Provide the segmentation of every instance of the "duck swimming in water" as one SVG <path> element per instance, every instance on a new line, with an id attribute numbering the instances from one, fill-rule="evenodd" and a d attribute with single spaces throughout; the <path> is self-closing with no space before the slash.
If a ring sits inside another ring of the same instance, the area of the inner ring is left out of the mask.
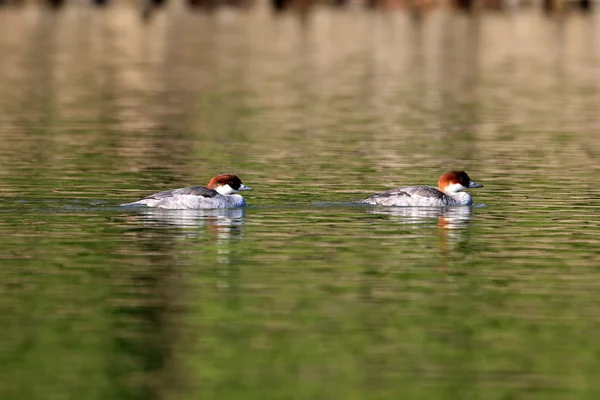
<path id="1" fill-rule="evenodd" d="M 143 206 L 167 209 L 212 209 L 244 207 L 246 204 L 245 199 L 236 192 L 240 191 L 249 191 L 254 189 L 243 184 L 239 177 L 233 174 L 221 174 L 211 179 L 206 187 L 200 186 L 196 186 L 164 191 L 153 194 L 143 198 L 135 202 L 122 204 L 122 206 Z"/>
<path id="2" fill-rule="evenodd" d="M 412 186 L 394 189 L 373 195 L 361 201 L 360 203 L 375 205 L 392 206 L 410 206 L 433 207 L 458 206 L 468 206 L 473 204 L 472 197 L 464 190 L 472 188 L 480 188 L 484 186 L 471 180 L 467 173 L 463 171 L 452 171 L 444 174 L 439 178 L 437 188 L 426 186 Z"/>

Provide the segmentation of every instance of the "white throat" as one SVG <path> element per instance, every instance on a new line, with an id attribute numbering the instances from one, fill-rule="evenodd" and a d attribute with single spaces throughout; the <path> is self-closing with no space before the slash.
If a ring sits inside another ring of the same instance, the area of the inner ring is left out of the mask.
<path id="1" fill-rule="evenodd" d="M 452 196 L 467 189 L 468 188 L 464 186 L 459 183 L 449 184 L 445 189 L 444 192 L 449 195 Z"/>
<path id="2" fill-rule="evenodd" d="M 219 194 L 224 195 L 230 195 L 236 193 L 236 191 L 227 184 L 225 185 L 219 186 L 215 189 Z"/>

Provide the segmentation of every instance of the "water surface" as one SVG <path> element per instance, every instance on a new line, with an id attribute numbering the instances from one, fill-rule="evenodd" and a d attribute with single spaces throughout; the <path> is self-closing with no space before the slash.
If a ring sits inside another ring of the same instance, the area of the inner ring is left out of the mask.
<path id="1" fill-rule="evenodd" d="M 408 14 L 318 9 L 303 23 L 291 14 L 275 18 L 260 7 L 245 12 L 225 10 L 210 14 L 190 13 L 173 6 L 142 24 L 135 9 L 120 5 L 102 11 L 73 6 L 56 13 L 34 7 L 0 9 L 0 179 L 0 278 L 2 327 L 0 398 L 222 398 L 371 399 L 424 398 L 597 398 L 600 368 L 599 323 L 599 173 L 600 35 L 596 14 L 547 18 L 531 10 L 468 16 L 439 9 L 417 20 Z M 351 203 L 375 192 L 411 184 L 435 184 L 441 172 L 462 167 L 485 188 L 472 191 L 477 207 L 440 210 L 417 210 L 368 207 Z M 201 184 L 221 172 L 235 172 L 256 191 L 244 193 L 249 205 L 245 210 L 183 211 L 124 209 L 117 205 L 165 189 Z"/>

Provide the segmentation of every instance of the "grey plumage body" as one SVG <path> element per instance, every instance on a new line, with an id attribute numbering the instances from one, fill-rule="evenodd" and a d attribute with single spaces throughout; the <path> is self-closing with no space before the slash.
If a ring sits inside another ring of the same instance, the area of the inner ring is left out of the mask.
<path id="1" fill-rule="evenodd" d="M 227 195 L 222 195 L 215 190 L 200 186 L 182 188 L 163 191 L 145 197 L 138 201 L 130 203 L 122 204 L 122 206 L 144 206 L 168 209 L 201 209 L 242 207 L 246 205 L 245 201 L 242 196 L 237 194 Z"/>
<path id="2" fill-rule="evenodd" d="M 411 186 L 407 187 L 394 189 L 373 195 L 360 202 L 373 205 L 396 206 L 426 206 L 436 207 L 443 206 L 472 205 L 471 197 L 466 192 L 460 192 L 452 196 L 447 195 L 436 188 L 428 186 Z"/>
<path id="3" fill-rule="evenodd" d="M 195 186 L 183 188 L 163 191 L 147 196 L 139 201 L 148 200 L 160 200 L 172 197 L 178 195 L 185 195 L 200 196 L 206 198 L 211 198 L 217 196 L 218 192 L 215 190 L 211 189 L 201 186 Z"/>

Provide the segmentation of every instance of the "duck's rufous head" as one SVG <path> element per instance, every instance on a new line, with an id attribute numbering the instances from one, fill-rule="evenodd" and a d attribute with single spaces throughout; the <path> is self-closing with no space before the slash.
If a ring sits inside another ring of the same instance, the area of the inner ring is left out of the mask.
<path id="1" fill-rule="evenodd" d="M 439 178 L 438 183 L 438 189 L 446 194 L 451 195 L 465 190 L 471 188 L 480 188 L 484 185 L 475 182 L 470 179 L 466 172 L 462 171 L 452 171 L 444 174 Z"/>
<path id="2" fill-rule="evenodd" d="M 211 179 L 207 187 L 214 190 L 223 195 L 228 195 L 233 194 L 239 191 L 244 191 L 253 190 L 252 188 L 243 184 L 239 177 L 233 174 L 221 174 Z"/>

